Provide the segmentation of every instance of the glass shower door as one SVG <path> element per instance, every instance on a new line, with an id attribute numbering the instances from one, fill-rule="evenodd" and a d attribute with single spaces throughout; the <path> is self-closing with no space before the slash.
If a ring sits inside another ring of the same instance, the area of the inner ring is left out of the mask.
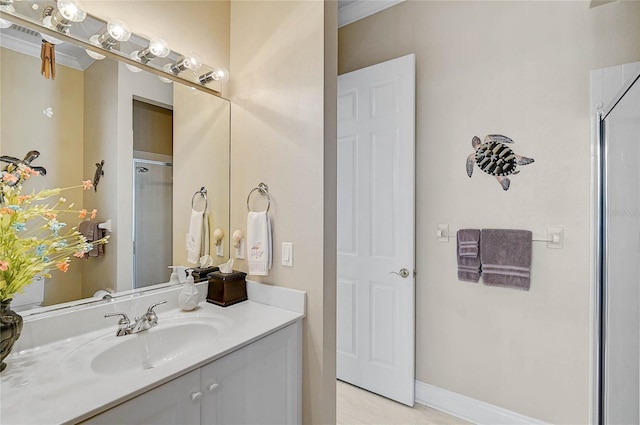
<path id="1" fill-rule="evenodd" d="M 168 282 L 170 270 L 168 268 L 172 260 L 172 206 L 173 202 L 172 175 L 172 163 L 134 159 L 134 174 L 135 178 L 134 197 L 134 275 L 133 288 L 139 288 L 159 283 Z"/>
<path id="2" fill-rule="evenodd" d="M 601 138 L 603 189 L 601 210 L 602 230 L 600 248 L 601 252 L 602 310 L 601 345 L 601 424 L 640 424 L 640 118 L 640 81 L 636 80 L 602 121 Z"/>

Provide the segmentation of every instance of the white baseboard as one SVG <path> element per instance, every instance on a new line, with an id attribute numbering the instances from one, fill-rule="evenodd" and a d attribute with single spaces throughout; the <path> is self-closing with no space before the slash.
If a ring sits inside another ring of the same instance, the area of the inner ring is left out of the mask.
<path id="1" fill-rule="evenodd" d="M 425 383 L 416 380 L 415 387 L 415 402 L 425 405 L 473 423 L 480 425 L 543 425 L 545 422 L 516 413 L 503 408 Z"/>

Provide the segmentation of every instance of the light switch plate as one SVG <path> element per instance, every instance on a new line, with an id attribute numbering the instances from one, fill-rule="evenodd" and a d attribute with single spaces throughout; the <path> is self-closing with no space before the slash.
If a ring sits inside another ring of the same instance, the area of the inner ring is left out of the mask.
<path id="1" fill-rule="evenodd" d="M 282 245 L 282 265 L 290 267 L 294 266 L 293 265 L 293 243 L 287 242 L 283 242 Z"/>
<path id="2" fill-rule="evenodd" d="M 222 257 L 224 256 L 224 251 L 223 244 L 221 243 L 218 245 L 216 245 L 215 252 L 217 256 Z"/>
<path id="3" fill-rule="evenodd" d="M 245 257 L 244 253 L 245 249 L 244 247 L 245 243 L 245 241 L 243 238 L 241 241 L 240 239 L 240 244 L 238 248 L 235 248 L 235 258 L 238 259 L 244 259 Z"/>

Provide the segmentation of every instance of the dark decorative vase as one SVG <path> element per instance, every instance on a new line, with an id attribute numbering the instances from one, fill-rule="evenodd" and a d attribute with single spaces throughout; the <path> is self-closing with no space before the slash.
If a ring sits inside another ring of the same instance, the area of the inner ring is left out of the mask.
<path id="1" fill-rule="evenodd" d="M 23 318 L 18 314 L 10 309 L 11 298 L 0 303 L 0 372 L 2 372 L 7 366 L 4 360 L 10 353 L 16 340 L 18 339 L 21 333 L 23 325 Z"/>

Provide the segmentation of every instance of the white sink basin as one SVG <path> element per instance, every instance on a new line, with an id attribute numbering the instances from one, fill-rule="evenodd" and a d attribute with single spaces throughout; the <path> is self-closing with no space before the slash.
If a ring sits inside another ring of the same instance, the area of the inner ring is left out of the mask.
<path id="1" fill-rule="evenodd" d="M 224 318 L 202 317 L 185 317 L 165 318 L 161 317 L 157 326 L 149 330 L 134 334 L 119 337 L 115 337 L 115 328 L 109 335 L 98 338 L 80 347 L 67 357 L 67 364 L 82 362 L 89 362 L 91 370 L 99 374 L 108 375 L 117 375 L 143 371 L 160 367 L 187 356 L 204 352 L 213 342 L 221 337 L 230 324 Z"/>

